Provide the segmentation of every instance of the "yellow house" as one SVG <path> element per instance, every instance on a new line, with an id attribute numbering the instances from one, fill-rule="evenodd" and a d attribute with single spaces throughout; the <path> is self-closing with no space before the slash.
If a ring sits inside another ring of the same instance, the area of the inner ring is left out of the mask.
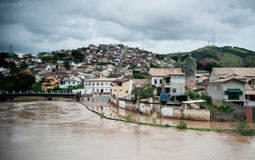
<path id="1" fill-rule="evenodd" d="M 112 94 L 111 92 L 112 97 L 120 98 L 126 96 L 130 95 L 132 91 L 133 81 L 132 79 L 125 78 L 121 78 L 119 79 L 115 79 L 117 80 L 113 81 Z"/>
<path id="2" fill-rule="evenodd" d="M 59 80 L 55 77 L 49 76 L 51 77 L 48 77 L 45 79 L 45 83 L 42 83 L 41 87 L 42 91 L 47 91 L 49 89 L 53 89 L 59 85 Z"/>

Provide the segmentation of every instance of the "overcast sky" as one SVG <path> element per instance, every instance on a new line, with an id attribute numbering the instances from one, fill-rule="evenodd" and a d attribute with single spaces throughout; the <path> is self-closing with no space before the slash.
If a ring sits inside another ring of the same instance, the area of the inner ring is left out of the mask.
<path id="1" fill-rule="evenodd" d="M 7 51 L 11 43 L 15 52 L 26 53 L 36 53 L 42 51 L 48 51 L 64 49 L 73 49 L 81 47 L 85 47 L 91 44 L 102 44 L 121 43 L 133 47 L 139 47 L 157 53 L 167 53 L 189 51 L 207 45 L 212 36 L 213 30 L 216 36 L 215 40 L 217 46 L 231 45 L 246 48 L 255 51 L 255 0 L 0 0 L 0 51 Z"/>

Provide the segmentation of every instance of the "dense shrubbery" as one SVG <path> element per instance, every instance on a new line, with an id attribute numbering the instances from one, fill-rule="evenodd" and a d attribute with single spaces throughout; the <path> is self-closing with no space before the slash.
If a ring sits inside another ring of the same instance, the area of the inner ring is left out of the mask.
<path id="1" fill-rule="evenodd" d="M 224 112 L 228 113 L 233 112 L 233 109 L 230 107 L 226 105 L 222 104 L 218 106 L 217 105 L 213 105 L 212 102 L 211 97 L 207 95 L 203 94 L 200 97 L 200 95 L 196 93 L 191 90 L 187 90 L 186 93 L 190 98 L 190 99 L 195 100 L 202 99 L 206 101 L 206 108 L 211 111 L 214 112 Z"/>
<path id="2" fill-rule="evenodd" d="M 11 90 L 22 91 L 31 89 L 32 86 L 35 82 L 35 78 L 29 71 L 25 70 L 18 70 L 20 71 L 10 74 L 12 75 L 5 76 L 1 74 L 0 75 L 0 90 L 4 90 L 6 91 Z"/>
<path id="3" fill-rule="evenodd" d="M 181 129 L 187 129 L 188 127 L 187 128 L 187 123 L 183 121 L 181 121 L 177 124 L 176 128 Z"/>
<path id="4" fill-rule="evenodd" d="M 136 79 L 146 79 L 149 74 L 147 73 L 140 72 L 136 71 L 133 71 L 133 77 Z"/>
<path id="5" fill-rule="evenodd" d="M 249 121 L 245 120 L 246 121 L 241 121 L 237 123 L 231 123 L 231 125 L 235 130 L 237 132 L 244 136 L 253 136 L 255 135 L 255 131 L 253 128 L 252 130 L 249 124 Z"/>
<path id="6" fill-rule="evenodd" d="M 139 96 L 139 98 L 142 99 L 146 98 L 150 98 L 154 97 L 154 87 L 153 87 L 150 85 L 145 85 L 140 88 L 136 88 L 132 91 L 132 95 L 134 95 L 134 99 L 135 103 L 138 98 L 138 94 Z"/>

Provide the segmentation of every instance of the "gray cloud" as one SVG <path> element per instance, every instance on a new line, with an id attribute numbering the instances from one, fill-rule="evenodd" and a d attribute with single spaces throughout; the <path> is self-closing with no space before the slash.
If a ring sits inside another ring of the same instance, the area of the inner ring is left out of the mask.
<path id="1" fill-rule="evenodd" d="M 0 50 L 4 51 L 8 49 L 9 44 L 13 45 L 15 51 L 25 53 L 30 52 L 35 53 L 41 51 L 46 51 L 75 48 L 85 46 L 91 43 L 124 43 L 135 47 L 136 46 L 156 52 L 163 53 L 192 50 L 198 47 L 203 47 L 211 37 L 212 30 L 216 33 L 216 45 L 233 45 L 253 50 L 255 49 L 252 39 L 255 35 L 255 0 L 181 0 L 177 1 L 167 0 L 100 0 L 75 0 L 71 1 L 67 0 L 2 0 L 0 3 Z"/>

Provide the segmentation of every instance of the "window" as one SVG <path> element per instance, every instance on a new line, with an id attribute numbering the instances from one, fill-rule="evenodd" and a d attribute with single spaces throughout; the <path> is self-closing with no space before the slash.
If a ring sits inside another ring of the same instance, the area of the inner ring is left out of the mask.
<path id="1" fill-rule="evenodd" d="M 167 77 L 166 79 L 166 83 L 169 84 L 171 80 L 171 77 Z"/>
<path id="2" fill-rule="evenodd" d="M 174 93 L 176 93 L 176 88 L 173 88 L 172 91 Z"/>
<path id="3" fill-rule="evenodd" d="M 99 83 L 97 83 L 97 86 L 99 86 Z"/>
<path id="4" fill-rule="evenodd" d="M 101 86 L 103 86 L 103 83 L 101 83 Z"/>
<path id="5" fill-rule="evenodd" d="M 107 81 L 105 84 L 108 85 Z"/>
<path id="6" fill-rule="evenodd" d="M 154 84 L 157 84 L 157 79 L 155 79 L 154 82 Z"/>
<path id="7" fill-rule="evenodd" d="M 160 79 L 160 84 L 162 84 L 162 79 Z"/>
<path id="8" fill-rule="evenodd" d="M 88 83 L 88 86 L 90 86 L 90 83 Z"/>

